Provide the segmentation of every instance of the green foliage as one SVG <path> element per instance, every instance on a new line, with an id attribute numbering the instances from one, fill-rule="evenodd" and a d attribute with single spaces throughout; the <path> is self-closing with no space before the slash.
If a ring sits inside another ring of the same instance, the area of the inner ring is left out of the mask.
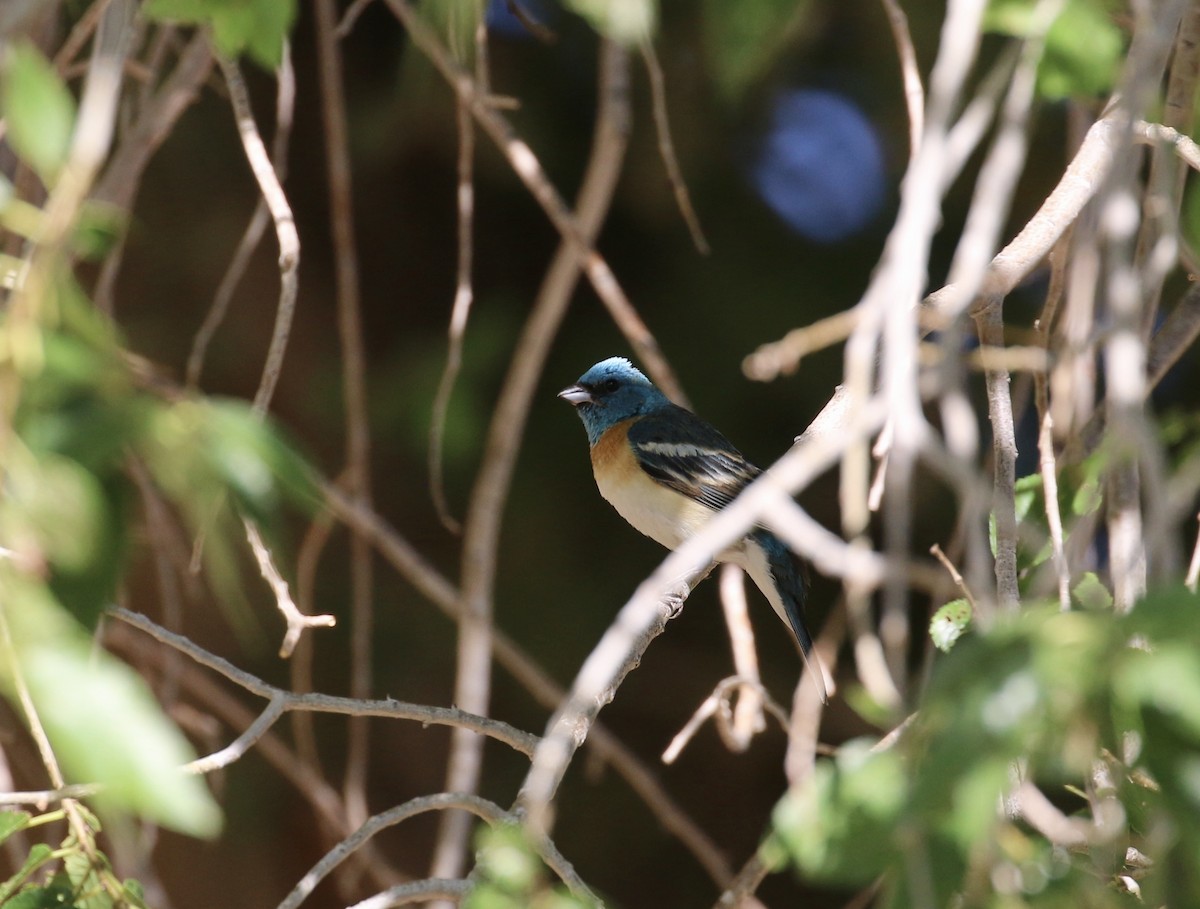
<path id="1" fill-rule="evenodd" d="M 1074 602 L 1084 609 L 1097 610 L 1104 610 L 1111 609 L 1114 601 L 1111 593 L 1094 572 L 1086 572 L 1076 584 L 1072 591 L 1072 595 Z"/>
<path id="2" fill-rule="evenodd" d="M 1023 583 L 1033 576 L 1035 570 L 1048 562 L 1052 555 L 1052 548 L 1043 479 L 1039 472 L 1016 479 L 1014 486 L 1014 505 L 1018 525 L 1017 566 Z M 1103 455 L 1096 455 L 1071 470 L 1061 473 L 1057 479 L 1058 509 L 1065 533 L 1069 535 L 1073 522 L 1096 514 L 1101 504 L 1102 474 L 1105 462 Z M 996 551 L 996 522 L 993 514 L 989 519 L 989 538 L 993 556 Z"/>
<path id="3" fill-rule="evenodd" d="M 131 668 L 92 644 L 88 635 L 67 614 L 42 586 L 6 566 L 0 566 L 0 583 L 6 591 L 5 619 L 12 637 L 10 659 L 0 660 L 0 690 L 12 697 L 18 670 L 66 774 L 73 780 L 103 783 L 96 802 L 102 808 L 133 812 L 175 830 L 199 836 L 214 836 L 220 827 L 220 814 L 203 781 L 179 769 L 195 755 L 181 733 L 166 717 L 143 681 Z"/>
<path id="4" fill-rule="evenodd" d="M 1128 617 L 1093 611 L 1066 612 L 1036 607 L 964 639 L 937 666 L 921 708 L 895 745 L 884 750 L 850 742 L 834 759 L 819 762 L 810 782 L 787 795 L 775 811 L 773 844 L 807 879 L 839 886 L 864 886 L 884 874 L 883 905 L 1042 906 L 1076 905 L 1119 907 L 1137 904 L 1116 881 L 1129 846 L 1156 856 L 1156 864 L 1140 882 L 1147 905 L 1200 902 L 1200 786 L 1196 785 L 1200 734 L 1200 622 L 1196 622 L 1197 597 L 1180 589 L 1147 597 Z M 1083 796 L 1098 762 L 1106 767 L 1127 815 L 1086 849 L 1065 850 L 998 808 L 1014 787 L 1014 773 L 1039 786 L 1065 814 L 1091 825 L 1091 805 Z"/>
<path id="5" fill-rule="evenodd" d="M 148 0 L 143 9 L 144 14 L 155 19 L 211 27 L 217 50 L 229 57 L 238 57 L 244 53 L 267 69 L 275 69 L 281 62 L 284 43 L 295 21 L 297 11 L 296 0 Z"/>
<path id="6" fill-rule="evenodd" d="M 945 604 L 936 611 L 930 622 L 930 637 L 935 646 L 943 652 L 949 652 L 956 642 L 968 629 L 972 620 L 972 610 L 969 602 L 965 599 L 956 599 Z"/>
<path id="7" fill-rule="evenodd" d="M 564 5 L 587 20 L 599 33 L 618 43 L 631 46 L 650 39 L 656 29 L 658 14 L 657 0 L 564 0 Z"/>
<path id="8" fill-rule="evenodd" d="M 591 904 L 575 897 L 561 885 L 551 886 L 547 881 L 546 869 L 528 841 L 522 828 L 516 825 L 503 825 L 496 827 L 482 827 L 477 837 L 476 873 L 477 883 L 463 902 L 464 909 L 589 909 Z"/>
<path id="9" fill-rule="evenodd" d="M 35 845 L 21 868 L 8 881 L 0 881 L 0 904 L 7 909 L 145 909 L 142 887 L 135 881 L 117 881 L 106 857 L 96 849 L 94 838 L 101 828 L 94 816 L 80 806 L 77 815 L 90 842 L 85 849 L 73 832 L 56 850 L 43 843 Z M 34 818 L 23 812 L 27 826 L 40 825 L 49 821 L 63 819 L 65 813 L 60 810 Z M 0 830 L 3 830 L 8 815 L 16 813 L 0 813 Z"/>
<path id="10" fill-rule="evenodd" d="M 759 79 L 768 72 L 793 37 L 794 25 L 808 15 L 812 4 L 790 0 L 740 0 L 736 4 L 724 0 L 705 0 L 703 8 L 703 23 L 707 57 L 719 91 L 726 101 L 735 102 Z"/>
<path id="11" fill-rule="evenodd" d="M 54 322 L 33 333 L 41 355 L 23 377 L 5 467 L 7 494 L 0 502 L 0 546 L 17 555 L 0 566 L 5 610 L 21 672 L 58 756 L 72 780 L 103 783 L 98 804 L 152 819 L 168 827 L 201 836 L 216 834 L 220 815 L 201 781 L 178 771 L 193 753 L 131 668 L 93 647 L 86 632 L 109 602 L 122 573 L 130 532 L 126 505 L 136 494 L 126 468 L 131 457 L 141 462 L 179 514 L 188 517 L 194 534 L 208 533 L 206 549 L 235 564 L 236 510 L 271 528 L 285 502 L 312 495 L 312 482 L 303 461 L 243 403 L 194 399 L 164 399 L 139 386 L 110 326 L 82 300 L 70 282 L 63 282 L 42 310 Z M 16 668 L 0 660 L 0 684 L 7 695 L 13 695 Z M 11 316 L 0 324 L 0 339 L 11 326 Z"/>
<path id="12" fill-rule="evenodd" d="M 1124 56 L 1125 40 L 1107 3 L 1102 0 L 1068 0 L 1046 34 L 1043 56 L 1038 69 L 1038 91 L 1042 97 L 1053 100 L 1099 96 L 1108 92 L 1115 83 Z M 1036 18 L 1040 4 L 1035 0 L 991 0 L 985 19 L 985 30 L 1020 38 L 1030 35 L 1037 25 Z"/>
<path id="13" fill-rule="evenodd" d="M 5 137 L 16 153 L 32 167 L 47 185 L 52 185 L 67 157 L 75 118 L 75 101 L 51 63 L 32 44 L 22 41 L 7 47 L 0 102 L 7 129 Z"/>
<path id="14" fill-rule="evenodd" d="M 486 13 L 484 0 L 443 0 L 434 4 L 421 4 L 416 7 L 418 14 L 428 19 L 433 26 L 442 34 L 449 50 L 457 60 L 465 65 L 473 61 L 475 50 L 475 30 Z"/>
<path id="15" fill-rule="evenodd" d="M 306 464 L 270 425 L 244 403 L 183 396 L 160 386 L 124 349 L 113 323 L 92 306 L 55 249 L 30 267 L 28 260 L 14 266 L 22 281 L 0 312 L 0 417 L 3 421 L 0 516 L 0 693 L 15 704 L 22 684 L 69 782 L 98 783 L 95 805 L 107 812 L 133 815 L 197 837 L 217 834 L 221 815 L 202 778 L 181 771 L 195 753 L 135 671 L 93 643 L 89 633 L 117 590 L 135 534 L 130 507 L 140 493 L 132 475 L 142 474 L 169 511 L 187 520 L 193 537 L 205 540 L 206 564 L 228 579 L 237 578 L 238 555 L 246 549 L 240 516 L 255 520 L 269 537 L 287 504 L 312 502 L 315 487 Z M 70 886 L 70 904 L 86 909 L 106 909 L 124 886 L 96 876 L 107 872 L 68 852 L 56 879 L 38 889 L 24 886 L 53 857 L 37 844 L 21 874 L 0 892 L 29 905 L 67 905 L 59 892 L 62 879 Z M 47 86 L 57 77 L 31 51 L 8 58 L 4 98 L 13 148 L 50 174 L 67 146 L 18 142 L 14 131 L 21 116 L 37 119 L 12 101 L 34 84 L 47 107 L 61 106 Z M 108 215 L 84 208 L 77 222 L 72 252 L 86 252 Z M 30 820 L 15 813 L 0 818 L 0 840 Z M 35 252 L 40 210 L 24 213 Z M 10 199 L 3 216 L 17 210 Z"/>

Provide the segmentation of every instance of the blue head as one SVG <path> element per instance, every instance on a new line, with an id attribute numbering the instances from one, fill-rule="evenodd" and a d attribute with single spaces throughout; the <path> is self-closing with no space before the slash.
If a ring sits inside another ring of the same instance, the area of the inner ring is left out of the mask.
<path id="1" fill-rule="evenodd" d="M 581 376 L 578 382 L 560 392 L 558 396 L 575 406 L 588 434 L 589 443 L 594 445 L 603 433 L 614 424 L 638 415 L 650 413 L 670 402 L 627 358 L 613 357 L 597 363 Z"/>

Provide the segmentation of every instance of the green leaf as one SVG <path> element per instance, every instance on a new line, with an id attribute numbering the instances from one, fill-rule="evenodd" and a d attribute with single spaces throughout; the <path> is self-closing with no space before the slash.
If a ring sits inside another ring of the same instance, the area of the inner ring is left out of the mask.
<path id="1" fill-rule="evenodd" d="M 27 811 L 1 811 L 0 816 L 0 845 L 14 833 L 27 827 L 32 817 Z"/>
<path id="2" fill-rule="evenodd" d="M 51 586 L 63 602 L 84 625 L 91 628 L 111 597 L 123 565 L 125 535 L 123 522 L 116 521 L 111 501 L 97 478 L 76 462 L 49 452 L 32 453 L 16 449 L 8 459 L 7 494 L 0 503 L 0 545 L 48 567 Z"/>
<path id="3" fill-rule="evenodd" d="M 258 523 L 269 537 L 278 524 L 282 507 L 289 502 L 307 507 L 318 501 L 314 477 L 306 462 L 270 423 L 263 420 L 244 402 L 225 399 L 193 399 L 157 408 L 149 419 L 148 432 L 137 448 L 161 487 L 190 520 L 196 532 L 207 532 L 223 498 L 229 496 L 242 514 Z"/>
<path id="4" fill-rule="evenodd" d="M 1106 94 L 1114 84 L 1124 55 L 1124 37 L 1107 4 L 1098 0 L 1069 0 L 1046 34 L 1044 51 L 1038 72 L 1038 90 L 1042 97 L 1053 100 Z M 1037 0 L 992 0 L 985 18 L 985 30 L 1017 37 L 1027 37 L 1035 27 Z"/>
<path id="5" fill-rule="evenodd" d="M 1200 655 L 1189 644 L 1175 645 L 1160 642 L 1152 652 L 1136 651 L 1127 653 L 1115 676 L 1114 684 L 1121 697 L 1144 709 L 1151 709 L 1178 723 L 1195 740 L 1200 740 Z"/>
<path id="6" fill-rule="evenodd" d="M 860 741 L 843 744 L 834 760 L 819 762 L 808 785 L 789 792 L 774 809 L 773 826 L 800 871 L 812 880 L 842 887 L 862 886 L 870 882 L 888 867 L 896 856 L 893 835 L 905 803 L 907 788 L 906 775 L 899 756 L 892 750 L 872 752 L 870 743 Z"/>
<path id="7" fill-rule="evenodd" d="M 930 636 L 934 645 L 944 652 L 949 652 L 953 645 L 967 631 L 972 619 L 972 610 L 969 602 L 964 599 L 956 599 L 945 604 L 936 611 L 930 622 Z"/>
<path id="8" fill-rule="evenodd" d="M 442 36 L 447 48 L 456 61 L 468 66 L 472 63 L 475 53 L 475 30 L 486 15 L 486 0 L 441 0 L 433 4 L 420 4 L 416 9 Z"/>
<path id="9" fill-rule="evenodd" d="M 658 13 L 657 0 L 564 0 L 566 6 L 584 18 L 602 35 L 620 44 L 633 46 L 650 39 L 656 29 Z"/>
<path id="10" fill-rule="evenodd" d="M 1089 610 L 1110 610 L 1114 601 L 1111 592 L 1107 589 L 1094 572 L 1086 572 L 1072 590 L 1072 595 L 1082 608 Z"/>
<path id="11" fill-rule="evenodd" d="M 115 246 L 127 224 L 127 213 L 117 207 L 93 200 L 84 204 L 72 238 L 72 249 L 83 259 L 94 261 L 104 258 Z"/>
<path id="12" fill-rule="evenodd" d="M 177 728 L 168 720 L 144 682 L 132 669 L 103 650 L 93 647 L 90 638 L 50 599 L 42 587 L 13 571 L 0 568 L 0 582 L 7 593 L 3 604 L 27 687 L 56 753 L 71 781 L 101 783 L 104 788 L 95 800 L 99 807 L 132 812 L 174 830 L 197 836 L 215 836 L 221 823 L 219 810 L 201 779 L 180 770 L 195 754 Z M 0 683 L 11 693 L 12 678 L 0 676 Z M 8 674 L 0 663 L 0 673 Z"/>
<path id="13" fill-rule="evenodd" d="M 3 904 L 5 909 L 79 909 L 74 901 L 72 889 L 68 881 L 56 878 L 45 887 L 33 887 L 22 891 Z"/>
<path id="14" fill-rule="evenodd" d="M 768 73 L 780 56 L 794 41 L 799 26 L 810 14 L 813 5 L 805 0 L 704 0 L 702 21 L 706 52 L 719 92 L 727 102 L 736 102 L 759 80 Z"/>
<path id="15" fill-rule="evenodd" d="M 11 897 L 24 882 L 42 866 L 53 859 L 53 850 L 47 845 L 43 843 L 36 843 L 31 847 L 28 855 L 20 868 L 10 879 L 0 884 L 0 905 L 8 909 L 12 904 Z"/>
<path id="16" fill-rule="evenodd" d="M 950 817 L 945 829 L 966 852 L 972 843 L 986 840 L 996 824 L 996 807 L 1000 799 L 1011 787 L 1011 765 L 1006 759 L 987 759 L 964 768 L 965 772 L 953 783 Z"/>
<path id="17" fill-rule="evenodd" d="M 2 93 L 0 97 L 7 126 L 6 138 L 18 155 L 32 167 L 47 185 L 53 184 L 68 155 L 75 116 L 75 101 L 51 63 L 29 42 L 20 42 L 9 47 L 7 51 Z"/>
<path id="18" fill-rule="evenodd" d="M 72 892 L 78 895 L 75 902 L 78 909 L 113 909 L 114 902 L 105 889 L 97 868 L 89 856 L 79 848 L 63 856 L 63 867 L 71 886 Z"/>
<path id="19" fill-rule="evenodd" d="M 536 887 L 542 875 L 542 865 L 530 846 L 527 838 L 521 827 L 506 824 L 498 827 L 481 827 L 477 837 L 477 858 L 482 874 L 490 883 L 504 891 L 512 893 L 528 893 Z"/>
<path id="20" fill-rule="evenodd" d="M 284 43 L 295 21 L 297 9 L 296 0 L 150 0 L 142 9 L 152 19 L 210 26 L 213 30 L 214 42 L 221 53 L 229 57 L 238 57 L 244 53 L 265 68 L 272 70 L 278 67 L 281 61 Z"/>

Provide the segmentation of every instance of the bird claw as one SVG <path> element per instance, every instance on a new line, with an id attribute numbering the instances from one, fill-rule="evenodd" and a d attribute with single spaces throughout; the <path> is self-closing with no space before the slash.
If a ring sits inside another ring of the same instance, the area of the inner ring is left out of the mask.
<path id="1" fill-rule="evenodd" d="M 665 594 L 662 599 L 662 603 L 665 608 L 667 620 L 676 618 L 682 611 L 685 602 L 690 592 L 689 588 L 685 587 L 683 589 L 669 592 Z"/>

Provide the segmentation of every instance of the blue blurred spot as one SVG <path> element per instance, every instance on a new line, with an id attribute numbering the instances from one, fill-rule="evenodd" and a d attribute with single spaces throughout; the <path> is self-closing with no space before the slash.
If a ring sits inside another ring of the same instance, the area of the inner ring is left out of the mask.
<path id="1" fill-rule="evenodd" d="M 864 229 L 880 211 L 886 195 L 884 153 L 876 131 L 860 108 L 851 100 L 835 92 L 810 89 L 795 89 L 778 93 L 773 103 L 769 125 L 751 160 L 748 178 L 760 196 L 794 231 L 815 242 L 831 243 L 843 240 Z"/>
<path id="2" fill-rule="evenodd" d="M 526 26 L 511 10 L 509 0 L 490 0 L 487 7 L 486 24 L 492 34 L 501 37 L 519 40 L 527 40 L 534 37 Z M 538 0 L 515 0 L 521 9 L 531 19 L 544 25 L 549 25 L 549 12 L 546 5 Z"/>

